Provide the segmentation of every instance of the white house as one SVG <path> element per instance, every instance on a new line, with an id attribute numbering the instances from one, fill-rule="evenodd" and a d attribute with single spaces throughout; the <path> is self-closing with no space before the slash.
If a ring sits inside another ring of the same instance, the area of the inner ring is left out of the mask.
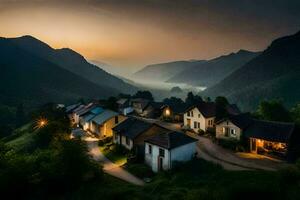
<path id="1" fill-rule="evenodd" d="M 196 144 L 197 140 L 182 133 L 178 132 L 170 132 L 156 135 L 145 140 L 145 163 L 151 167 L 154 172 L 157 172 L 163 170 L 167 170 L 172 168 L 176 162 L 185 162 L 191 160 L 195 156 L 196 152 Z"/>
<path id="2" fill-rule="evenodd" d="M 126 115 L 127 115 L 133 112 L 134 110 L 132 106 L 131 107 L 131 103 L 130 99 L 122 98 L 123 99 L 119 99 L 116 103 L 118 104 L 118 109 L 121 114 Z"/>
<path id="3" fill-rule="evenodd" d="M 229 115 L 228 117 L 217 122 L 216 123 L 216 138 L 219 139 L 223 139 L 240 140 L 242 134 L 245 129 L 251 125 L 252 121 L 250 115 L 247 113 L 243 114 L 237 115 Z"/>
<path id="4" fill-rule="evenodd" d="M 212 102 L 203 102 L 199 104 L 191 107 L 184 113 L 184 126 L 189 128 L 197 132 L 200 130 L 207 131 L 207 129 L 212 128 L 214 127 L 215 115 L 216 105 Z"/>

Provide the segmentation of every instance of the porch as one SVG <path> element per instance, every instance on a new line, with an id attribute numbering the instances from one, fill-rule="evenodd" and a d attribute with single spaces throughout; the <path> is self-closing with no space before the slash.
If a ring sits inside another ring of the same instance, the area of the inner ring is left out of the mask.
<path id="1" fill-rule="evenodd" d="M 287 145 L 286 143 L 271 141 L 255 138 L 250 138 L 250 151 L 251 153 L 264 155 L 272 157 L 284 159 L 286 155 L 287 151 Z"/>

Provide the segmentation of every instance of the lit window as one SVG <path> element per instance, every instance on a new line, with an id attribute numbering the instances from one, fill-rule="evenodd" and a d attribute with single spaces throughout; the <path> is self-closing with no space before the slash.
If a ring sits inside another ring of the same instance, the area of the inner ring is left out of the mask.
<path id="1" fill-rule="evenodd" d="M 170 114 L 170 110 L 168 109 L 167 108 L 165 112 L 166 116 L 169 116 Z"/>
<path id="2" fill-rule="evenodd" d="M 236 130 L 235 129 L 231 129 L 230 131 L 231 135 L 235 136 L 236 134 Z"/>

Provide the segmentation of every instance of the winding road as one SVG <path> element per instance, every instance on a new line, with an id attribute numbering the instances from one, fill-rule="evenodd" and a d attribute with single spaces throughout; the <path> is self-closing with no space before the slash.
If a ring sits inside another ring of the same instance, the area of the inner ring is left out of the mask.
<path id="1" fill-rule="evenodd" d="M 103 166 L 103 171 L 108 174 L 115 177 L 123 180 L 127 182 L 131 183 L 135 185 L 142 186 L 144 185 L 144 181 L 138 178 L 127 171 L 125 170 L 121 167 L 115 164 L 105 157 L 101 152 L 98 146 L 98 139 L 97 139 L 90 137 L 83 138 L 87 143 L 90 155 L 92 156 L 94 160 L 102 164 Z"/>

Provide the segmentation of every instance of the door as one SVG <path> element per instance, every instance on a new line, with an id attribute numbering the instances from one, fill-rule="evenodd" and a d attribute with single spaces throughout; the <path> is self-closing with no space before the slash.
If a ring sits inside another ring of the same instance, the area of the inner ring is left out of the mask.
<path id="1" fill-rule="evenodd" d="M 163 158 L 162 157 L 158 157 L 158 171 L 162 171 L 163 169 Z"/>
<path id="2" fill-rule="evenodd" d="M 191 127 L 191 119 L 187 119 L 187 125 L 190 129 Z"/>
<path id="3" fill-rule="evenodd" d="M 250 141 L 250 147 L 251 153 L 257 153 L 257 150 L 256 139 L 251 138 Z"/>

